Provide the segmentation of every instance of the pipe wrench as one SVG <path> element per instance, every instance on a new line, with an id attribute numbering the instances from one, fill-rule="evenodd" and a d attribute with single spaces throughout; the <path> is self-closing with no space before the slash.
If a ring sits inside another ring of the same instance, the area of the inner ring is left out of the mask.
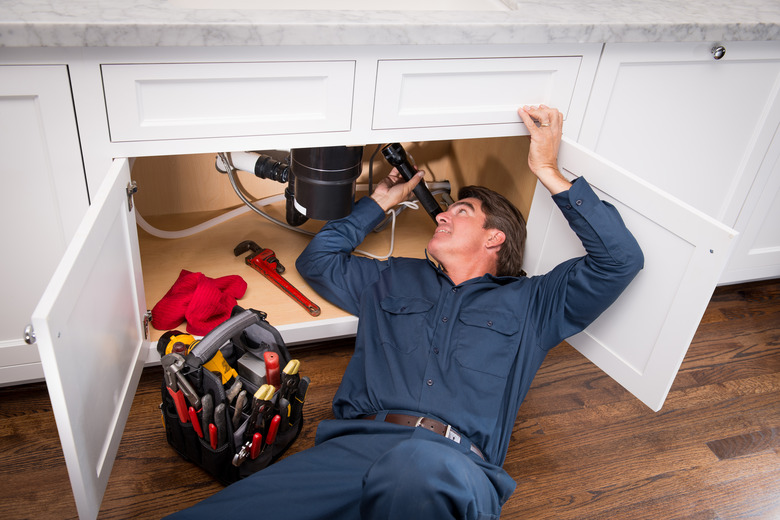
<path id="1" fill-rule="evenodd" d="M 258 271 L 279 288 L 301 305 L 313 316 L 319 316 L 321 309 L 307 298 L 281 275 L 285 271 L 285 267 L 281 264 L 275 256 L 274 251 L 261 247 L 254 242 L 248 240 L 240 243 L 234 248 L 234 255 L 238 256 L 247 251 L 253 252 L 245 258 L 246 264 Z"/>

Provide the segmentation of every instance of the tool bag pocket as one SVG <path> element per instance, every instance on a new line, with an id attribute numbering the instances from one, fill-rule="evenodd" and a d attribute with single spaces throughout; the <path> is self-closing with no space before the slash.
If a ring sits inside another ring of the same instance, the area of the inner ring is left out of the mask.
<path id="1" fill-rule="evenodd" d="M 200 450 L 198 437 L 193 429 L 191 424 L 186 423 L 182 423 L 177 414 L 175 404 L 171 397 L 167 392 L 167 388 L 164 381 L 162 390 L 163 400 L 161 407 L 165 428 L 168 443 L 185 459 L 197 463 L 200 459 Z"/>
<path id="2" fill-rule="evenodd" d="M 227 485 L 264 468 L 278 459 L 294 442 L 303 427 L 303 404 L 310 379 L 299 374 L 300 362 L 292 359 L 278 331 L 266 321 L 264 313 L 252 309 L 246 310 L 236 306 L 231 317 L 199 341 L 178 331 L 168 331 L 157 341 L 164 371 L 161 410 L 168 443 L 185 459 L 201 467 L 223 484 Z"/>

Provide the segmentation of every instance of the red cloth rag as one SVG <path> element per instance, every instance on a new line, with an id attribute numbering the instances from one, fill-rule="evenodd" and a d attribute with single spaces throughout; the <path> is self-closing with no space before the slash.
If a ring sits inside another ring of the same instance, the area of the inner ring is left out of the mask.
<path id="1" fill-rule="evenodd" d="M 152 326 L 159 330 L 172 330 L 179 326 L 183 321 L 187 321 L 187 332 L 194 335 L 204 335 L 229 318 L 233 308 L 246 291 L 247 285 L 243 278 L 237 275 L 224 276 L 216 279 L 210 278 L 201 273 L 194 273 L 183 269 L 176 281 L 166 294 L 152 309 Z"/>

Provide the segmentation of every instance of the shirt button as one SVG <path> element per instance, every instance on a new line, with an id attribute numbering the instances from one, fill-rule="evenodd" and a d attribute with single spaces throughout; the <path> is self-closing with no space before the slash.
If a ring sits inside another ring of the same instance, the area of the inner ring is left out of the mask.
<path id="1" fill-rule="evenodd" d="M 438 347 L 434 347 L 433 350 L 434 354 L 439 354 L 439 349 Z"/>
<path id="2" fill-rule="evenodd" d="M 569 204 L 568 203 L 565 207 L 567 208 L 565 209 L 571 210 L 572 208 L 573 207 Z"/>
<path id="3" fill-rule="evenodd" d="M 457 287 L 453 287 L 452 290 L 453 293 L 457 293 L 458 292 L 458 288 Z"/>
<path id="4" fill-rule="evenodd" d="M 493 323 L 490 319 L 487 323 L 488 327 L 492 327 L 493 325 Z"/>
<path id="5" fill-rule="evenodd" d="M 427 383 L 428 386 L 433 386 L 434 382 L 432 379 L 428 379 L 426 383 Z"/>
<path id="6" fill-rule="evenodd" d="M 446 316 L 442 318 L 442 322 L 446 323 L 447 321 L 448 323 L 448 316 L 447 318 Z"/>
<path id="7" fill-rule="evenodd" d="M 574 203 L 578 206 L 581 206 L 583 202 L 582 200 L 578 200 Z"/>

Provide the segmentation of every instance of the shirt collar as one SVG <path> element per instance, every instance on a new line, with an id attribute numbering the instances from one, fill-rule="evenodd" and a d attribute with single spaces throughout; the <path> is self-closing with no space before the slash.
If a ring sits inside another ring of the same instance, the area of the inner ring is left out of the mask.
<path id="1" fill-rule="evenodd" d="M 484 275 L 478 278 L 473 278 L 460 285 L 464 285 L 473 283 L 486 282 L 494 283 L 498 285 L 504 285 L 516 280 L 521 277 L 507 276 L 495 276 L 489 273 L 485 273 Z M 447 278 L 450 283 L 453 283 L 449 276 L 443 269 L 440 263 L 436 262 L 432 257 L 430 257 L 426 247 L 425 252 L 425 256 L 428 263 L 436 272 Z"/>
<path id="2" fill-rule="evenodd" d="M 446 274 L 442 268 L 440 263 L 439 263 L 435 261 L 430 257 L 426 248 L 424 251 L 427 262 L 438 272 L 446 276 Z"/>

